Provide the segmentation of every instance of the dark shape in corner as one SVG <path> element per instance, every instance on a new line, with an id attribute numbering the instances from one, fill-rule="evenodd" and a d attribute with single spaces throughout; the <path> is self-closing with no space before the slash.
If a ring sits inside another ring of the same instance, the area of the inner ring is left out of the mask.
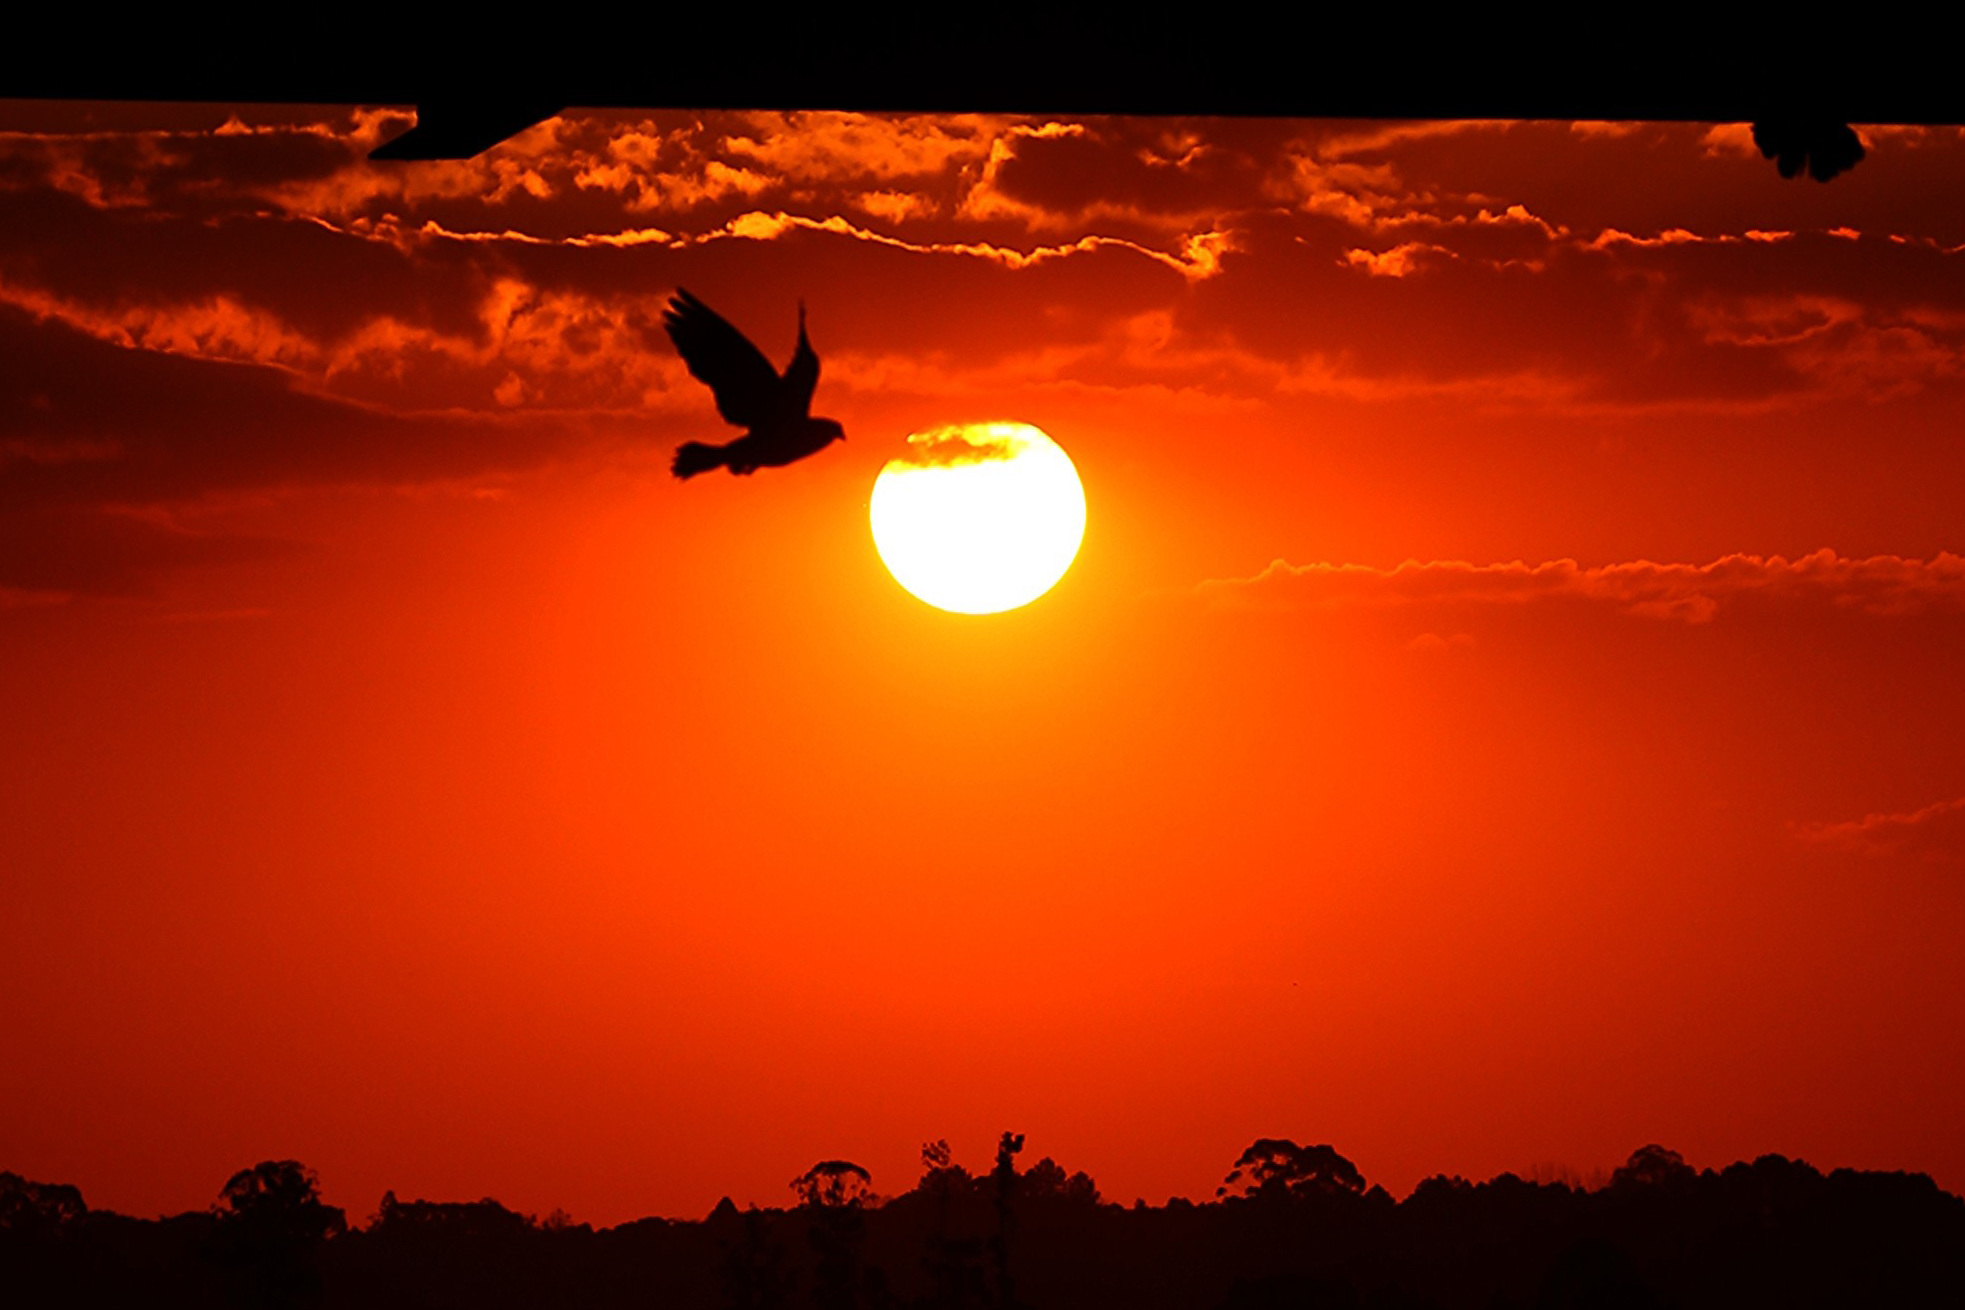
<path id="1" fill-rule="evenodd" d="M 746 475 L 760 467 L 785 465 L 815 453 L 845 434 L 835 420 L 810 417 L 809 408 L 819 375 L 819 361 L 806 336 L 804 305 L 799 303 L 799 345 L 781 377 L 758 348 L 737 329 L 682 288 L 665 309 L 664 326 L 692 375 L 712 388 L 719 413 L 727 422 L 747 429 L 745 435 L 721 446 L 695 442 L 684 443 L 677 451 L 671 468 L 676 477 L 685 479 L 719 466 Z"/>
<path id="2" fill-rule="evenodd" d="M 558 113 L 564 106 L 556 104 L 442 100 L 418 103 L 416 125 L 369 152 L 370 160 L 393 161 L 461 160 L 470 158 Z"/>
<path id="3" fill-rule="evenodd" d="M 1774 159 L 1782 178 L 1793 179 L 1805 168 L 1815 181 L 1824 182 L 1852 168 L 1865 157 L 1866 151 L 1858 135 L 1847 123 L 1831 120 L 1799 118 L 1774 118 L 1754 122 L 1752 129 L 1753 141 L 1765 158 Z"/>

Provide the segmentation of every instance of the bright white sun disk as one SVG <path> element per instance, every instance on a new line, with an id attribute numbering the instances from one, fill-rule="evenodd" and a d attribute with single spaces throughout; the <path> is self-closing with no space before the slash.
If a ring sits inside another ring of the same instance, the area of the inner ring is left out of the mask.
<path id="1" fill-rule="evenodd" d="M 1082 541 L 1087 516 L 1083 488 L 1068 455 L 1040 429 L 1017 422 L 993 422 L 953 426 L 910 435 L 911 457 L 889 461 L 875 483 L 869 510 L 876 550 L 897 581 L 910 593 L 940 609 L 969 614 L 995 613 L 1028 604 L 1052 588 L 1070 566 Z"/>

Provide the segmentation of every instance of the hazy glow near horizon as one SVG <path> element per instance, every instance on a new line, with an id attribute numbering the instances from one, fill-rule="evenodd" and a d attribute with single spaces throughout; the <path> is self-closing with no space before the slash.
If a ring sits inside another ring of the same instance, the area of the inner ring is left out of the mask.
<path id="1" fill-rule="evenodd" d="M 958 614 L 1000 613 L 1030 603 L 1050 590 L 1068 570 L 1082 542 L 1087 517 L 1083 487 L 1069 457 L 1047 434 L 1029 424 L 1001 421 L 950 426 L 910 435 L 911 456 L 888 461 L 876 481 L 868 511 L 879 556 L 902 587 L 927 603 Z"/>

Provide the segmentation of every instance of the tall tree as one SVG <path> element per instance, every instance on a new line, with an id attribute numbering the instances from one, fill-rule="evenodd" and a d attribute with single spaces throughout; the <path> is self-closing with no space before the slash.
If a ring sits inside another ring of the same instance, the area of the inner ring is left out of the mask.
<path id="1" fill-rule="evenodd" d="M 1271 1199 L 1364 1194 L 1367 1184 L 1355 1165 L 1327 1144 L 1300 1146 L 1290 1139 L 1259 1139 L 1243 1152 L 1217 1191 L 1218 1198 L 1234 1195 Z"/>
<path id="2" fill-rule="evenodd" d="M 225 1184 L 213 1209 L 217 1217 L 217 1254 L 235 1271 L 234 1296 L 245 1304 L 271 1306 L 307 1305 L 320 1300 L 319 1249 L 323 1242 L 346 1232 L 345 1212 L 321 1201 L 314 1172 L 295 1160 L 265 1161 L 234 1174 Z"/>
<path id="3" fill-rule="evenodd" d="M 1009 1255 L 1014 1218 L 1013 1203 L 1018 1176 L 1014 1158 L 1024 1147 L 1025 1135 L 1004 1131 L 1001 1136 L 991 1177 L 992 1191 L 997 1213 L 997 1227 L 990 1246 L 991 1262 L 1000 1310 L 1012 1310 L 1016 1305 Z"/>
<path id="4" fill-rule="evenodd" d="M 864 1167 L 850 1161 L 832 1160 L 818 1163 L 790 1183 L 808 1220 L 808 1234 L 817 1258 L 814 1303 L 822 1310 L 851 1310 L 857 1303 L 858 1254 L 863 1232 L 861 1208 L 872 1199 L 870 1175 Z"/>

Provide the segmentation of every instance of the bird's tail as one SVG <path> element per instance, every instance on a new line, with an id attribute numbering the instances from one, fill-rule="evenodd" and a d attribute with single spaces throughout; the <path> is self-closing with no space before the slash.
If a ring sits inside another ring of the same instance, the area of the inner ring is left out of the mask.
<path id="1" fill-rule="evenodd" d="M 696 442 L 688 442 L 679 447 L 672 462 L 672 473 L 679 478 L 686 479 L 695 475 L 724 465 L 726 461 L 722 447 Z"/>

